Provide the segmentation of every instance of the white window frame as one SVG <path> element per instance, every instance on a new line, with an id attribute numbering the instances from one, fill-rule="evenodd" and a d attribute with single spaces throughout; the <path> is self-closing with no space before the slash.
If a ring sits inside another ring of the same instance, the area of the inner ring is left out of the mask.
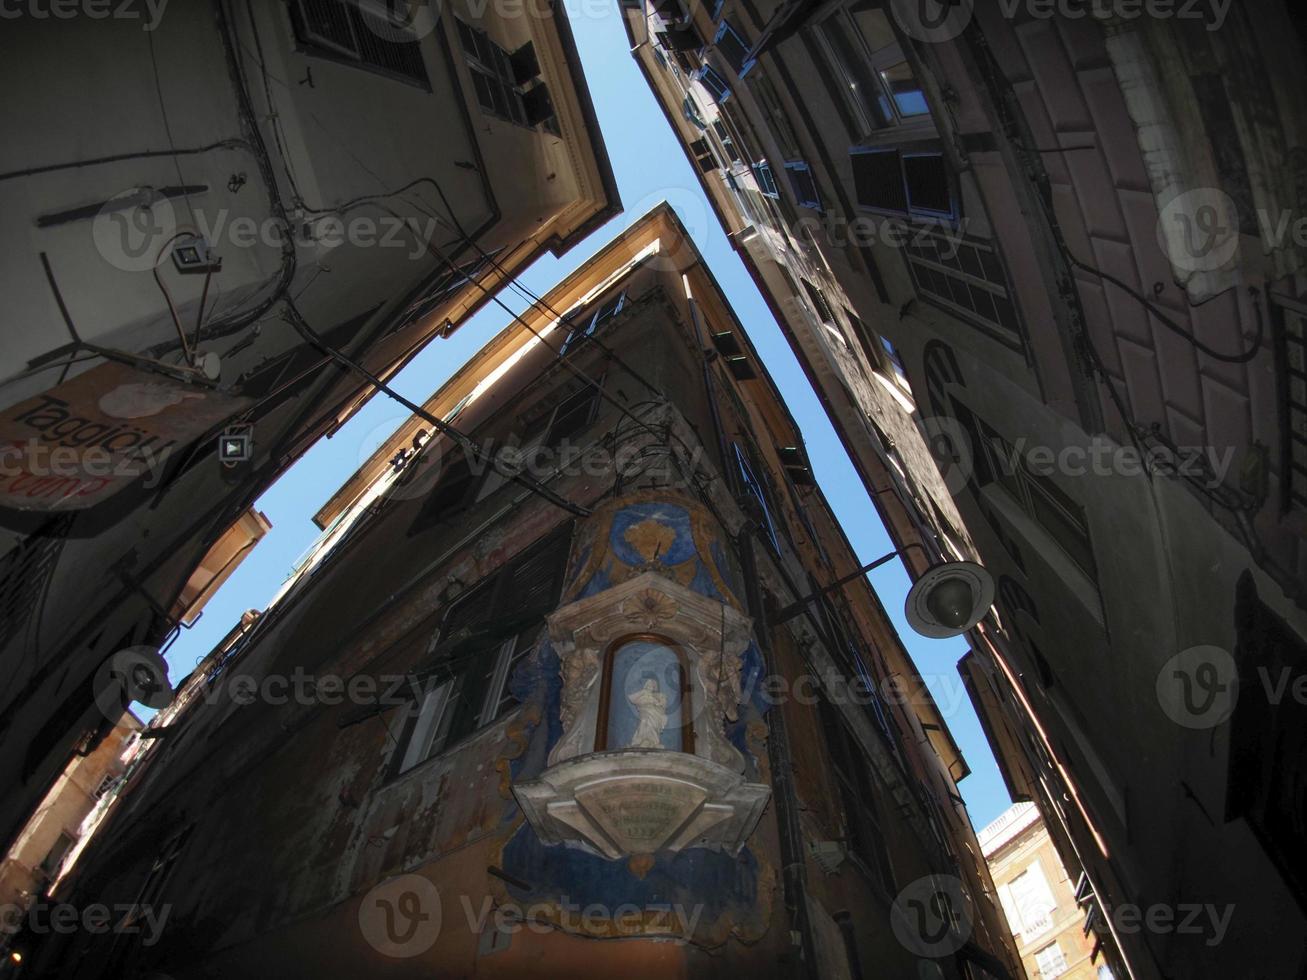
<path id="1" fill-rule="evenodd" d="M 452 695 L 466 674 L 467 668 L 424 695 L 418 711 L 417 719 L 405 744 L 398 773 L 403 774 L 442 753 L 446 745 L 453 716 L 450 710 Z M 476 718 L 475 729 L 479 729 L 498 719 L 517 647 L 519 637 L 515 635 L 502 642 L 495 655 L 496 660 L 492 676 Z"/>
<path id="2" fill-rule="evenodd" d="M 405 744 L 398 773 L 405 773 L 436 755 L 443 747 L 442 727 L 446 730 L 451 717 L 448 710 L 450 695 L 458 678 L 451 678 L 424 695 L 413 727 Z"/>
<path id="3" fill-rule="evenodd" d="M 1063 975 L 1069 970 L 1069 963 L 1065 954 L 1055 939 L 1053 942 L 1034 953 L 1034 957 L 1041 976 L 1045 980 L 1050 980 Z"/>
<path id="4" fill-rule="evenodd" d="M 916 69 L 907 58 L 899 41 L 872 51 L 861 29 L 843 3 L 813 25 L 812 34 L 841 84 L 844 98 L 858 125 L 857 140 L 870 143 L 935 138 L 937 133 L 927 102 L 928 112 L 918 116 L 903 116 L 884 78 L 884 71 L 905 61 L 916 75 Z M 847 67 L 844 59 L 831 42 L 827 32 L 834 26 L 855 48 L 854 57 L 861 53 L 863 62 L 877 82 L 878 91 L 869 95 L 858 90 L 859 80 Z M 894 120 L 881 126 L 877 114 L 867 101 L 883 98 Z M 838 26 L 831 25 L 838 20 Z"/>

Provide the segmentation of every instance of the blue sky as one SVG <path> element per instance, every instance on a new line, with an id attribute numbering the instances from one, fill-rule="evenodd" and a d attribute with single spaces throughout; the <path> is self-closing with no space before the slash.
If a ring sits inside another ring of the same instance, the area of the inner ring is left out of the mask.
<path id="1" fill-rule="evenodd" d="M 521 277 L 522 284 L 542 294 L 625 227 L 664 198 L 671 202 L 703 253 L 803 431 L 816 476 L 863 563 L 893 549 L 876 512 L 786 341 L 710 210 L 689 164 L 629 53 L 616 2 L 602 10 L 594 2 L 568 3 L 574 31 L 626 211 L 560 260 L 547 256 Z M 335 436 L 318 444 L 259 499 L 258 506 L 272 522 L 273 529 L 209 603 L 200 620 L 174 643 L 168 654 L 173 680 L 183 677 L 224 636 L 246 608 L 263 608 L 318 533 L 311 516 L 408 414 L 384 396 L 377 396 Z M 991 753 L 954 667 L 966 650 L 965 641 L 931 641 L 913 634 L 901 615 L 909 581 L 897 560 L 871 573 L 871 579 L 938 702 L 974 773 L 960 785 L 977 830 L 1010 804 Z M 420 403 L 507 323 L 507 314 L 492 304 L 448 339 L 432 342 L 392 383 L 401 394 Z M 500 299 L 519 312 L 526 305 L 509 290 Z"/>

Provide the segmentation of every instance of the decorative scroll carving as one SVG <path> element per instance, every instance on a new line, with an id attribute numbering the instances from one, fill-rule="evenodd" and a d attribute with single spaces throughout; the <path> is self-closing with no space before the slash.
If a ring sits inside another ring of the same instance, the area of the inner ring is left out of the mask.
<path id="1" fill-rule="evenodd" d="M 656 573 L 647 572 L 622 584 L 559 609 L 548 618 L 551 638 L 560 658 L 563 683 L 561 716 L 564 734 L 549 756 L 550 765 L 594 750 L 599 708 L 603 657 L 609 645 L 618 638 L 639 631 L 650 631 L 682 646 L 691 666 L 690 710 L 695 733 L 695 753 L 739 772 L 745 767 L 742 754 L 724 737 L 725 722 L 737 720 L 741 693 L 740 674 L 743 654 L 750 641 L 751 620 L 724 603 L 710 599 Z"/>
<path id="2" fill-rule="evenodd" d="M 766 786 L 744 782 L 745 756 L 725 737 L 726 724 L 740 718 L 742 658 L 751 640 L 751 620 L 727 604 L 702 595 L 665 576 L 651 571 L 561 608 L 549 617 L 550 636 L 560 659 L 562 736 L 549 754 L 549 768 L 536 779 L 513 788 L 530 821 L 545 841 L 578 840 L 611 857 L 693 846 L 722 846 L 739 849 L 770 794 Z M 682 708 L 691 721 L 693 753 L 647 747 L 595 753 L 606 652 L 616 642 L 637 633 L 651 633 L 682 650 L 689 670 Z"/>

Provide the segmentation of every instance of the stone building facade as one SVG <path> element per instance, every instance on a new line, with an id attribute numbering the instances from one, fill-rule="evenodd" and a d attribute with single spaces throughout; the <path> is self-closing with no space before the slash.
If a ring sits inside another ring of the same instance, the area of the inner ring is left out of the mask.
<path id="1" fill-rule="evenodd" d="M 398 6 L 339 0 L 239 3 L 225 0 L 113 9 L 15 8 L 0 39 L 0 79 L 28 96 L 11 106 L 0 161 L 0 206 L 11 218 L 0 234 L 6 257 L 0 276 L 9 314 L 0 339 L 0 653 L 9 681 L 0 709 L 0 841 L 9 841 L 75 751 L 90 751 L 117 718 L 93 704 L 116 655 L 136 647 L 164 645 L 197 614 L 199 601 L 261 536 L 251 503 L 319 438 L 340 428 L 374 392 L 367 375 L 390 377 L 428 343 L 452 331 L 538 256 L 564 251 L 621 208 L 566 15 L 551 2 L 507 13 L 494 5 L 455 3 L 440 14 L 398 21 Z"/>
<path id="2" fill-rule="evenodd" d="M 503 331 L 431 397 L 322 509 L 323 541 L 269 606 L 214 657 L 82 857 L 58 898 L 73 904 L 133 900 L 167 916 L 154 941 L 87 935 L 33 944 L 34 975 L 87 978 L 159 971 L 177 979 L 216 976 L 717 976 L 725 969 L 769 977 L 1022 977 L 991 881 L 956 787 L 967 765 L 864 576 L 852 551 L 809 471 L 800 435 L 745 333 L 673 212 L 665 204 L 645 215 Z M 456 419 L 469 444 L 433 432 L 432 420 Z"/>
<path id="3" fill-rule="evenodd" d="M 875 497 L 899 543 L 924 542 L 904 557 L 910 572 L 952 557 L 981 561 L 997 583 L 995 611 L 973 631 L 963 673 L 1015 799 L 1037 801 L 1068 866 L 1086 870 L 1100 908 L 1212 905 L 1237 909 L 1223 938 L 1164 927 L 1115 936 L 1110 914 L 1094 919 L 1106 944 L 1120 943 L 1137 977 L 1236 975 L 1255 962 L 1277 976 L 1302 973 L 1305 891 L 1301 769 L 1307 712 L 1289 692 L 1307 667 L 1303 311 L 1304 112 L 1303 19 L 1288 3 L 1157 6 L 855 0 L 822 4 L 736 0 L 699 4 L 668 1 L 624 9 L 633 53 L 693 161 L 727 231 L 781 320 Z"/>
<path id="4" fill-rule="evenodd" d="M 1053 980 L 1059 976 L 1072 980 L 1112 980 L 1126 971 L 1119 964 L 1115 972 L 1108 960 L 1116 951 L 1104 948 L 1091 928 L 1086 928 L 1087 912 L 1079 900 L 1084 894 L 1084 882 L 1067 871 L 1034 803 L 1022 802 L 1012 806 L 977 834 L 1027 976 L 1032 980 Z"/>

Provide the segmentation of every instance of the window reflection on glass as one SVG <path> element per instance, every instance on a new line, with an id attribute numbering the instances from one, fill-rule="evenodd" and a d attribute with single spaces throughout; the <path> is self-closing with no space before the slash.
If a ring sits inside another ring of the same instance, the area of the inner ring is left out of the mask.
<path id="1" fill-rule="evenodd" d="M 901 116 L 912 116 L 927 115 L 929 111 L 925 96 L 907 61 L 900 61 L 881 72 L 887 88 L 893 96 L 895 104 Z"/>
<path id="2" fill-rule="evenodd" d="M 897 39 L 885 11 L 880 8 L 880 0 L 860 0 L 847 8 L 850 14 L 857 25 L 870 51 L 874 53 L 897 43 Z"/>
<path id="3" fill-rule="evenodd" d="M 607 678 L 607 706 L 603 744 L 606 749 L 647 748 L 687 752 L 686 735 L 685 675 L 681 659 L 675 648 L 651 639 L 634 639 L 624 643 L 611 653 Z"/>

